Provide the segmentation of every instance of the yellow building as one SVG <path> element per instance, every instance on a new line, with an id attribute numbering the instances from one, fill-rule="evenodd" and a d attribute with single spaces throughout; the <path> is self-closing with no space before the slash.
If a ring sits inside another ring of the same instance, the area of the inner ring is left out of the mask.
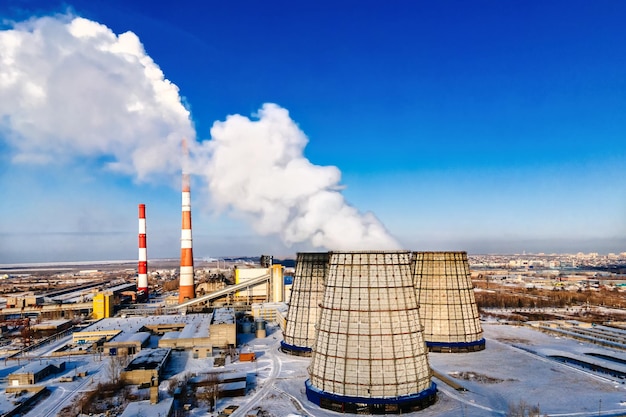
<path id="1" fill-rule="evenodd" d="M 235 268 L 235 284 L 242 284 L 250 280 L 266 275 L 270 275 L 271 279 L 266 283 L 253 286 L 247 289 L 236 292 L 235 297 L 238 300 L 242 300 L 254 302 L 280 302 L 284 301 L 284 267 L 278 263 L 267 268 Z"/>
<path id="2" fill-rule="evenodd" d="M 100 292 L 93 296 L 93 318 L 95 319 L 110 318 L 113 314 L 113 294 L 110 292 Z"/>
<path id="3" fill-rule="evenodd" d="M 269 283 L 252 286 L 246 290 L 238 291 L 235 295 L 236 299 L 250 299 L 253 301 L 265 301 L 269 300 L 269 296 L 270 290 Z M 235 268 L 235 284 L 242 284 L 250 280 L 266 275 L 270 272 L 268 268 Z"/>

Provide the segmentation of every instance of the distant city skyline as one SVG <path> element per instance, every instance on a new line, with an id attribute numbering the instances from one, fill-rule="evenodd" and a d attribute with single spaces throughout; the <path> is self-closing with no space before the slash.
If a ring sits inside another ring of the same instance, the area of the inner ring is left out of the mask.
<path id="1" fill-rule="evenodd" d="M 293 256 L 298 251 L 352 249 L 464 250 L 471 254 L 626 252 L 626 98 L 624 90 L 626 3 L 573 1 L 529 2 L 401 2 L 363 6 L 355 1 L 313 3 L 235 1 L 217 5 L 182 0 L 174 6 L 155 7 L 152 2 L 7 0 L 0 7 L 0 263 L 134 259 L 137 255 L 137 204 L 146 203 L 148 258 L 176 258 L 180 249 L 180 140 L 185 136 L 192 144 L 192 195 L 194 255 L 200 258 L 270 253 L 277 257 Z"/>

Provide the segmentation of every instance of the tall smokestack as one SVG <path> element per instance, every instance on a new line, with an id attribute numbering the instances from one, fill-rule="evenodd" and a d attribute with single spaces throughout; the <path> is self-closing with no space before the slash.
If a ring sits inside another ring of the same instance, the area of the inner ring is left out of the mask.
<path id="1" fill-rule="evenodd" d="M 192 238 L 191 211 L 190 182 L 189 175 L 186 170 L 186 165 L 188 154 L 188 150 L 186 141 L 184 138 L 182 142 L 183 156 L 182 187 L 182 216 L 181 247 L 180 277 L 179 286 L 179 304 L 188 299 L 195 299 L 194 282 L 194 270 L 193 261 Z"/>
<path id="2" fill-rule="evenodd" d="M 138 204 L 139 218 L 139 231 L 138 237 L 139 241 L 138 264 L 137 295 L 137 301 L 142 302 L 147 301 L 148 297 L 147 259 L 146 229 L 145 204 Z"/>

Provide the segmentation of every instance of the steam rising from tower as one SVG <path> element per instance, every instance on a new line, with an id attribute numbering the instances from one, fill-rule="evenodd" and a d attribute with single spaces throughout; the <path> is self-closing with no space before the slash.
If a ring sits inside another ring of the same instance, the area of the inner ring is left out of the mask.
<path id="1" fill-rule="evenodd" d="M 192 241 L 191 208 L 190 185 L 190 179 L 186 167 L 188 156 L 187 142 L 183 139 L 182 145 L 183 151 L 182 193 L 182 218 L 181 241 L 180 277 L 179 286 L 179 304 L 188 299 L 195 299 L 194 282 L 194 271 Z"/>
<path id="2" fill-rule="evenodd" d="M 237 217 L 248 221 L 259 235 L 278 235 L 287 246 L 306 242 L 317 248 L 324 248 L 336 250 L 350 250 L 356 247 L 367 250 L 398 249 L 402 246 L 388 232 L 380 221 L 370 212 L 363 213 L 348 203 L 342 194 L 341 173 L 337 167 L 316 165 L 307 159 L 304 151 L 309 139 L 290 116 L 288 110 L 275 104 L 267 103 L 251 118 L 238 115 L 228 116 L 226 120 L 215 122 L 211 130 L 211 140 L 202 142 L 198 149 L 193 149 L 194 165 L 207 182 L 212 202 L 216 208 L 230 211 Z"/>
<path id="3" fill-rule="evenodd" d="M 184 162 L 183 172 L 199 179 L 211 195 L 207 199 L 215 211 L 221 211 L 247 222 L 260 235 L 277 235 L 287 246 L 296 245 L 337 250 L 364 249 L 398 249 L 402 247 L 372 212 L 362 212 L 347 201 L 342 193 L 341 172 L 337 167 L 317 165 L 307 158 L 304 151 L 309 140 L 285 108 L 267 102 L 251 118 L 235 114 L 213 124 L 210 140 L 197 140 L 189 110 L 183 104 L 178 87 L 167 78 L 145 50 L 137 35 L 131 32 L 117 34 L 101 23 L 67 14 L 36 18 L 10 24 L 9 30 L 0 30 L 0 146 L 13 163 L 48 164 L 71 166 L 99 163 L 98 167 L 133 176 L 137 181 L 166 182 L 180 170 L 179 146 L 181 136 L 189 140 L 190 159 Z M 183 244 L 191 243 L 191 236 L 183 238 Z M 186 255 L 191 259 L 191 247 Z"/>
<path id="4" fill-rule="evenodd" d="M 138 207 L 139 222 L 138 224 L 139 228 L 138 237 L 139 242 L 138 263 L 137 297 L 137 302 L 145 302 L 148 298 L 148 289 L 147 266 L 146 227 L 145 204 L 139 204 Z"/>

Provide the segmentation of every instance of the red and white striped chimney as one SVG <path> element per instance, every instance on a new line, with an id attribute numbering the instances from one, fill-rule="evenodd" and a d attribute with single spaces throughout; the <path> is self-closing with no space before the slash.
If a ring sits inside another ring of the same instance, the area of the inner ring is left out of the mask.
<path id="1" fill-rule="evenodd" d="M 195 298 L 194 279 L 194 272 L 192 242 L 191 203 L 190 190 L 190 179 L 185 167 L 188 152 L 186 140 L 182 140 L 183 156 L 184 156 L 182 178 L 182 219 L 181 242 L 180 281 L 179 279 L 179 304 L 186 300 Z"/>
<path id="2" fill-rule="evenodd" d="M 137 291 L 137 301 L 142 302 L 148 300 L 148 288 L 147 265 L 146 229 L 145 204 L 138 204 L 139 216 L 139 236 L 138 268 Z"/>

